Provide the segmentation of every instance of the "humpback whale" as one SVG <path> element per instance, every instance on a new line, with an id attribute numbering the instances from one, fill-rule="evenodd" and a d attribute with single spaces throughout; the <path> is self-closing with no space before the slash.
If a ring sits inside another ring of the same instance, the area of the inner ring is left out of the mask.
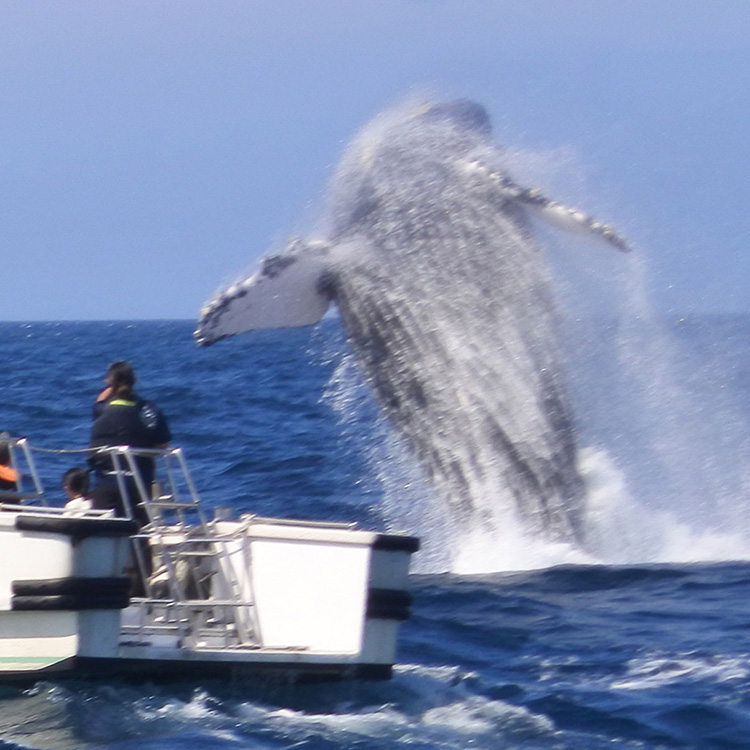
<path id="1" fill-rule="evenodd" d="M 195 337 L 202 346 L 249 329 L 301 326 L 317 323 L 334 301 L 364 377 L 389 420 L 448 509 L 450 523 L 478 527 L 512 518 L 534 535 L 554 541 L 581 543 L 584 499 L 571 412 L 562 371 L 557 318 L 548 271 L 530 219 L 533 214 L 560 227 L 597 238 L 618 250 L 628 250 L 627 242 L 610 226 L 515 182 L 502 166 L 502 150 L 492 143 L 490 120 L 483 106 L 468 100 L 410 103 L 377 116 L 349 145 L 334 173 L 323 223 L 311 239 L 294 238 L 283 252 L 266 256 L 255 273 L 220 292 L 202 309 Z"/>

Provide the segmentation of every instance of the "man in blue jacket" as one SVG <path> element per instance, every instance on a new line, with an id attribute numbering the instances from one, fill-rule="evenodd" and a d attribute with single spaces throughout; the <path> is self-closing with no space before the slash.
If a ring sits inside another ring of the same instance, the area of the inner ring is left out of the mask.
<path id="1" fill-rule="evenodd" d="M 166 418 L 153 402 L 142 398 L 134 390 L 136 379 L 135 372 L 128 362 L 118 361 L 109 366 L 105 380 L 107 387 L 100 393 L 94 406 L 90 444 L 92 448 L 122 445 L 137 448 L 166 448 L 172 438 Z M 131 477 L 126 481 L 127 499 L 121 496 L 111 457 L 93 454 L 92 460 L 96 481 L 92 496 L 94 507 L 101 509 L 115 509 L 118 516 L 133 517 L 143 525 L 149 521 L 145 511 L 139 504 L 135 481 Z M 149 491 L 154 478 L 154 461 L 151 457 L 137 456 L 135 462 L 145 488 Z"/>

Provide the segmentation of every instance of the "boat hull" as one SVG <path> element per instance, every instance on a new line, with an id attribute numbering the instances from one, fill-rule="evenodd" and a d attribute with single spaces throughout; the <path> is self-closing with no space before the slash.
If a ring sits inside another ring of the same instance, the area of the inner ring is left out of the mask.
<path id="1" fill-rule="evenodd" d="M 164 594 L 131 598 L 126 573 L 132 562 L 136 526 L 129 520 L 98 517 L 72 518 L 51 509 L 44 512 L 7 512 L 0 513 L 0 545 L 5 559 L 0 585 L 0 681 L 34 680 L 46 675 L 108 676 L 147 680 L 267 677 L 293 682 L 340 679 L 388 679 L 395 660 L 398 628 L 409 616 L 411 597 L 407 589 L 409 560 L 419 543 L 413 537 L 381 534 L 341 525 L 243 517 L 235 521 L 217 520 L 202 527 L 164 526 L 148 540 L 157 576 L 159 565 L 172 571 Z M 206 583 L 201 591 L 185 592 L 190 588 L 185 571 L 197 565 Z M 174 596 L 175 587 L 185 589 Z"/>

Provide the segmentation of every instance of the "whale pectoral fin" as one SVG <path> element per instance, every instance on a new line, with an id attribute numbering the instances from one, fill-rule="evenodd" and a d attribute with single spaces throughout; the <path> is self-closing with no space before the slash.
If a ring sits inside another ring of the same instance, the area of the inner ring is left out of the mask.
<path id="1" fill-rule="evenodd" d="M 631 249 L 624 237 L 617 232 L 611 225 L 600 222 L 582 211 L 547 198 L 538 190 L 534 189 L 521 190 L 514 198 L 518 203 L 533 210 L 546 221 L 560 228 L 590 236 L 596 239 L 601 239 L 622 252 L 629 252 Z"/>
<path id="2" fill-rule="evenodd" d="M 473 159 L 464 164 L 465 168 L 490 180 L 505 199 L 515 202 L 529 209 L 554 226 L 604 241 L 621 251 L 628 253 L 631 249 L 627 241 L 610 225 L 596 220 L 584 212 L 547 198 L 540 190 L 524 188 L 516 183 L 504 173 L 488 169 L 479 159 Z"/>
<path id="3" fill-rule="evenodd" d="M 328 246 L 320 242 L 307 244 L 294 240 L 284 253 L 264 257 L 258 270 L 248 277 L 219 292 L 202 310 L 194 336 L 200 345 L 209 345 L 221 339 L 249 330 L 269 328 L 301 327 L 317 323 L 328 309 L 331 299 L 325 283 L 329 275 L 326 259 Z"/>

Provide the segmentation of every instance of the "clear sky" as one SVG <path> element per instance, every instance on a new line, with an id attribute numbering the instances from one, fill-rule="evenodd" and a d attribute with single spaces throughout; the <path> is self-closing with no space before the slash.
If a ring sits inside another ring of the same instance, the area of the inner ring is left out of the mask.
<path id="1" fill-rule="evenodd" d="M 602 0 L 91 0 L 0 0 L 0 252 L 2 256 L 0 320 L 194 318 L 204 299 L 312 218 L 343 145 L 377 112 L 416 91 L 476 98 L 491 111 L 499 141 L 532 151 L 567 153 L 554 180 L 557 198 L 579 204 L 617 225 L 647 257 L 655 302 L 666 313 L 750 310 L 750 1 L 630 0 L 621 3 Z"/>

